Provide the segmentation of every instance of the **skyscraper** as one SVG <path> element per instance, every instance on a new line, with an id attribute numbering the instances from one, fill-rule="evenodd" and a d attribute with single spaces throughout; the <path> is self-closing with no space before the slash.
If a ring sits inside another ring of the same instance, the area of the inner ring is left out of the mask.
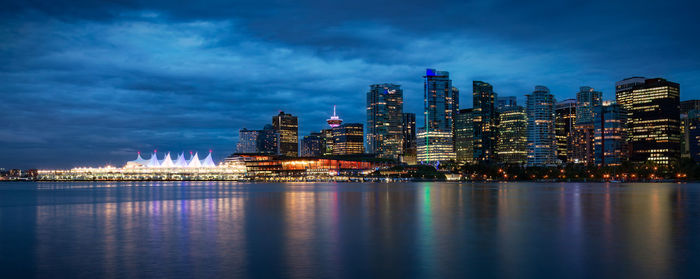
<path id="1" fill-rule="evenodd" d="M 595 130 L 594 139 L 594 150 L 595 164 L 599 166 L 617 166 L 627 159 L 628 153 L 628 148 L 626 147 L 627 131 L 626 125 L 627 113 L 622 107 L 614 102 L 603 102 L 602 106 L 597 106 L 594 118 L 594 124 Z"/>
<path id="2" fill-rule="evenodd" d="M 280 138 L 278 134 L 271 125 L 267 124 L 263 130 L 249 130 L 244 128 L 239 131 L 239 140 L 236 153 L 254 153 L 277 154 L 279 145 Z"/>
<path id="3" fill-rule="evenodd" d="M 595 112 L 601 104 L 602 93 L 600 91 L 596 91 L 592 88 L 587 86 L 582 86 L 577 94 L 576 123 L 574 133 L 574 139 L 573 162 L 589 165 L 594 163 L 594 122 Z"/>
<path id="4" fill-rule="evenodd" d="M 427 131 L 439 131 L 452 133 L 454 123 L 453 122 L 454 117 L 459 107 L 459 99 L 458 90 L 452 86 L 452 82 L 449 77 L 449 72 L 445 71 L 437 71 L 433 69 L 427 69 L 424 84 L 424 113 Z"/>
<path id="5" fill-rule="evenodd" d="M 397 159 L 402 154 L 403 140 L 403 90 L 396 84 L 385 83 L 370 85 L 370 89 L 367 93 L 367 132 L 366 134 L 367 152 L 371 154 L 376 154 L 382 158 Z"/>
<path id="6" fill-rule="evenodd" d="M 300 151 L 302 157 L 315 157 L 322 156 L 325 150 L 325 139 L 323 133 L 312 133 L 303 137 L 301 141 L 301 153 Z"/>
<path id="7" fill-rule="evenodd" d="M 403 139 L 404 137 L 403 145 L 403 149 L 402 153 L 404 156 L 404 161 L 407 163 L 411 163 L 415 164 L 416 148 L 416 115 L 413 113 L 403 113 L 403 126 L 402 124 L 403 132 Z"/>
<path id="8" fill-rule="evenodd" d="M 555 134 L 557 142 L 557 157 L 562 163 L 566 163 L 573 161 L 574 137 L 574 130 L 576 122 L 576 99 L 568 99 L 563 101 L 556 103 L 555 110 L 556 115 L 555 118 Z"/>
<path id="9" fill-rule="evenodd" d="M 417 160 L 422 163 L 432 164 L 440 161 L 451 160 L 455 160 L 454 145 L 454 122 L 455 116 L 459 107 L 459 92 L 457 88 L 453 87 L 447 71 L 437 71 L 433 69 L 427 69 L 426 72 L 424 86 L 424 115 L 425 125 L 417 134 Z"/>
<path id="10" fill-rule="evenodd" d="M 455 131 L 454 135 L 456 159 L 458 163 L 468 163 L 470 164 L 474 162 L 473 157 L 474 153 L 473 146 L 474 125 L 473 120 L 473 109 L 460 109 L 455 119 Z"/>
<path id="11" fill-rule="evenodd" d="M 364 153 L 363 134 L 363 124 L 359 123 L 346 123 L 332 129 L 333 139 L 334 140 L 333 155 L 341 155 L 360 154 Z"/>
<path id="12" fill-rule="evenodd" d="M 642 84 L 641 78 L 630 78 L 616 83 L 616 97 L 619 104 L 628 112 L 628 128 L 631 134 L 631 149 L 630 160 L 634 162 L 642 162 L 649 161 L 661 165 L 669 165 L 677 161 L 680 157 L 680 85 L 661 78 L 645 79 Z"/>
<path id="13" fill-rule="evenodd" d="M 258 137 L 259 131 L 257 130 L 249 130 L 244 128 L 239 130 L 239 138 L 236 150 L 237 153 L 257 153 L 257 147 L 256 142 Z"/>
<path id="14" fill-rule="evenodd" d="M 576 123 L 593 123 L 594 119 L 595 112 L 598 106 L 600 106 L 602 101 L 602 92 L 596 91 L 592 88 L 587 86 L 581 86 L 579 91 L 576 95 L 576 108 L 577 106 L 576 115 Z"/>
<path id="15" fill-rule="evenodd" d="M 700 109 L 696 110 L 689 110 L 687 113 L 687 119 L 688 123 L 686 127 L 687 127 L 688 139 L 688 157 L 692 159 L 697 163 L 700 162 Z"/>
<path id="16" fill-rule="evenodd" d="M 680 114 L 681 144 L 681 158 L 691 158 L 690 149 L 691 139 L 690 135 L 691 127 L 694 122 L 693 115 L 697 115 L 700 110 L 700 100 L 688 100 L 680 102 Z"/>
<path id="17" fill-rule="evenodd" d="M 497 96 L 496 99 L 496 108 L 499 112 L 504 109 L 508 107 L 518 106 L 517 105 L 517 100 L 515 96 Z"/>
<path id="18" fill-rule="evenodd" d="M 497 133 L 496 129 L 497 115 L 495 104 L 495 96 L 492 85 L 481 81 L 473 81 L 473 133 L 473 153 L 473 157 L 476 162 L 494 162 L 496 154 L 496 141 Z"/>
<path id="19" fill-rule="evenodd" d="M 527 118 L 525 110 L 520 106 L 515 105 L 503 107 L 499 112 L 498 137 L 497 151 L 498 155 L 497 157 L 499 162 L 510 164 L 517 164 L 521 165 L 527 163 Z"/>
<path id="20" fill-rule="evenodd" d="M 527 99 L 527 105 L 526 109 L 528 125 L 527 126 L 528 145 L 527 166 L 552 166 L 556 165 L 556 145 L 554 121 L 555 117 L 554 105 L 555 101 L 554 97 L 550 92 L 548 88 L 544 86 L 536 86 L 533 93 L 526 95 Z"/>
<path id="21" fill-rule="evenodd" d="M 298 156 L 298 121 L 297 117 L 290 114 L 286 114 L 282 110 L 278 115 L 274 116 L 273 115 L 272 124 L 275 130 L 279 133 L 280 137 L 279 153 L 282 155 L 295 157 Z"/>

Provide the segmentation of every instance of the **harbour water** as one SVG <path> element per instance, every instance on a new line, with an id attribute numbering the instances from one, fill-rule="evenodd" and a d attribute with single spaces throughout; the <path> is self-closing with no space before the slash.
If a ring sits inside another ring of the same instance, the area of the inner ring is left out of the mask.
<path id="1" fill-rule="evenodd" d="M 491 278 L 680 278 L 696 278 L 700 272 L 700 184 L 550 183 L 286 183 L 275 184 L 222 182 L 102 182 L 96 183 L 0 182 L 0 261 L 4 278 L 198 278 L 217 277 L 240 278 L 454 278 L 468 277 Z"/>

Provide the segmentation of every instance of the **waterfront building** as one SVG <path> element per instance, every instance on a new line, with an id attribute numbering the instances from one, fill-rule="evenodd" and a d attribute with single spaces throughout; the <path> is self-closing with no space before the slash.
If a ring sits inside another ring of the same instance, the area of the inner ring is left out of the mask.
<path id="1" fill-rule="evenodd" d="M 492 85 L 482 81 L 473 81 L 473 110 L 472 114 L 473 126 L 473 158 L 475 162 L 495 162 L 496 152 L 497 130 L 496 132 L 497 114 L 495 103 L 495 94 Z"/>
<path id="2" fill-rule="evenodd" d="M 238 153 L 254 153 L 277 154 L 278 152 L 280 137 L 273 127 L 274 126 L 268 124 L 261 130 L 249 130 L 244 128 L 239 131 L 239 140 L 236 151 Z"/>
<path id="3" fill-rule="evenodd" d="M 405 163 L 416 164 L 416 117 L 415 113 L 403 113 L 403 121 L 402 126 L 403 132 L 403 136 L 402 161 Z"/>
<path id="4" fill-rule="evenodd" d="M 681 146 L 681 158 L 691 158 L 690 151 L 690 127 L 692 124 L 692 117 L 688 116 L 694 111 L 700 111 L 700 100 L 689 100 L 680 102 L 680 114 Z"/>
<path id="5" fill-rule="evenodd" d="M 462 164 L 469 164 L 474 163 L 474 152 L 473 147 L 474 143 L 473 138 L 474 134 L 473 113 L 473 109 L 460 109 L 455 119 L 455 131 L 454 136 L 456 161 Z"/>
<path id="6" fill-rule="evenodd" d="M 457 88 L 453 87 L 447 71 L 437 71 L 434 69 L 427 69 L 424 78 L 424 117 L 425 125 L 417 135 L 417 161 L 421 163 L 427 163 L 432 164 L 444 160 L 455 160 L 454 145 L 454 120 L 459 108 L 459 92 Z"/>
<path id="7" fill-rule="evenodd" d="M 557 103 L 556 102 L 555 111 L 555 135 L 557 143 L 557 158 L 563 163 L 573 162 L 574 138 L 574 130 L 576 122 L 576 106 L 577 102 L 576 99 L 568 99 Z"/>
<path id="8" fill-rule="evenodd" d="M 456 113 L 459 107 L 459 92 L 456 88 L 452 86 L 452 82 L 449 77 L 449 72 L 445 71 L 437 71 L 434 69 L 427 69 L 424 78 L 424 113 L 427 131 L 435 131 L 452 133 L 454 125 L 453 120 Z"/>
<path id="9" fill-rule="evenodd" d="M 688 139 L 687 141 L 689 158 L 693 159 L 696 163 L 700 163 L 700 110 L 690 110 L 687 114 L 687 129 Z"/>
<path id="10" fill-rule="evenodd" d="M 325 142 L 323 155 L 325 156 L 332 155 L 335 144 L 334 143 L 333 132 L 332 128 L 330 129 L 322 129 L 321 133 Z"/>
<path id="11" fill-rule="evenodd" d="M 360 154 L 364 153 L 363 127 L 364 125 L 360 123 L 346 123 L 332 129 L 333 141 L 333 146 L 332 155 L 341 155 Z"/>
<path id="12" fill-rule="evenodd" d="M 440 164 L 438 163 L 457 159 L 454 151 L 453 136 L 452 132 L 436 131 L 427 131 L 422 127 L 417 134 L 417 162 L 423 164 Z"/>
<path id="13" fill-rule="evenodd" d="M 686 114 L 693 110 L 700 111 L 700 100 L 688 100 L 680 102 L 680 113 L 682 114 Z"/>
<path id="14" fill-rule="evenodd" d="M 249 130 L 245 128 L 239 130 L 239 139 L 237 144 L 236 153 L 257 153 L 257 144 L 256 144 L 259 132 L 258 130 Z"/>
<path id="15" fill-rule="evenodd" d="M 543 86 L 536 86 L 534 91 L 530 94 L 526 94 L 527 102 L 526 111 L 528 124 L 527 127 L 527 148 L 528 152 L 527 159 L 527 166 L 555 166 L 557 161 L 556 158 L 556 143 L 554 122 L 555 118 L 554 104 L 555 100 L 547 87 Z"/>
<path id="16" fill-rule="evenodd" d="M 588 86 L 581 86 L 579 91 L 576 95 L 576 123 L 593 123 L 594 119 L 595 112 L 598 106 L 600 106 L 602 101 L 602 92 L 596 91 L 592 88 Z"/>
<path id="17" fill-rule="evenodd" d="M 517 106 L 517 98 L 514 96 L 497 96 L 496 99 L 496 108 L 498 112 L 505 109 L 505 108 Z"/>
<path id="18" fill-rule="evenodd" d="M 325 138 L 323 133 L 311 133 L 311 134 L 303 137 L 301 141 L 301 149 L 300 153 L 301 157 L 319 157 L 324 155 L 325 149 Z"/>
<path id="19" fill-rule="evenodd" d="M 614 102 L 603 102 L 602 106 L 598 106 L 594 118 L 594 125 L 595 129 L 594 140 L 594 161 L 597 166 L 618 166 L 628 158 L 628 148 L 626 147 L 627 131 L 626 125 L 627 115 L 626 111 L 619 105 Z"/>
<path id="20" fill-rule="evenodd" d="M 576 113 L 576 120 L 574 132 L 573 163 L 577 163 L 589 165 L 594 163 L 594 123 L 595 112 L 601 104 L 602 92 L 596 91 L 592 88 L 587 86 L 582 86 L 575 96 L 577 96 Z"/>
<path id="21" fill-rule="evenodd" d="M 623 80 L 616 83 L 616 96 L 617 102 L 628 114 L 628 126 L 631 136 L 629 136 L 631 148 L 630 160 L 639 163 L 649 161 L 661 165 L 670 165 L 679 160 L 681 147 L 680 118 L 680 87 L 678 83 L 671 82 L 661 78 L 646 79 L 638 77 Z"/>
<path id="22" fill-rule="evenodd" d="M 527 161 L 527 116 L 524 108 L 516 105 L 514 106 L 505 106 L 499 112 L 498 139 L 497 149 L 498 161 L 502 163 L 524 165 Z"/>
<path id="23" fill-rule="evenodd" d="M 398 159 L 402 152 L 404 138 L 403 137 L 403 91 L 399 85 L 387 83 L 370 85 L 370 89 L 367 93 L 367 134 L 366 132 L 367 153 L 374 154 L 381 158 Z"/>
<path id="24" fill-rule="evenodd" d="M 276 132 L 280 134 L 279 154 L 282 155 L 294 157 L 298 156 L 298 118 L 290 114 L 287 114 L 282 111 L 280 111 L 278 115 L 274 116 L 273 115 L 272 124 Z"/>

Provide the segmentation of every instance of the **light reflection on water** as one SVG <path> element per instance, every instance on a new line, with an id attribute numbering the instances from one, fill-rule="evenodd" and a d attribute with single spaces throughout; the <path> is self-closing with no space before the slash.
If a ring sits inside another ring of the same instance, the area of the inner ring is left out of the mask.
<path id="1" fill-rule="evenodd" d="M 0 261 L 6 274 L 18 277 L 207 277 L 357 278 L 372 275 L 378 277 L 439 278 L 467 276 L 512 277 L 624 277 L 647 278 L 689 277 L 697 274 L 700 261 L 700 184 L 553 184 L 511 183 L 474 184 L 440 183 L 370 184 L 297 183 L 281 184 L 211 182 L 116 182 L 108 183 L 0 183 Z"/>

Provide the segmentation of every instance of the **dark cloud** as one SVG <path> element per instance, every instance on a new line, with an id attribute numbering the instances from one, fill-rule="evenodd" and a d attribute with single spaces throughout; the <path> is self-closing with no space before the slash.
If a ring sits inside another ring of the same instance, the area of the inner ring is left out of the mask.
<path id="1" fill-rule="evenodd" d="M 603 90 L 607 98 L 612 98 L 614 81 L 633 75 L 662 76 L 682 84 L 682 99 L 698 98 L 698 22 L 694 14 L 699 4 L 687 1 L 535 1 L 306 1 L 193 1 L 181 4 L 171 1 L 7 1 L 0 3 L 0 122 L 0 167 L 70 167 L 76 165 L 121 164 L 139 150 L 181 151 L 214 149 L 218 160 L 234 150 L 238 128 L 261 128 L 280 110 L 300 116 L 301 135 L 323 128 L 333 103 L 347 122 L 365 122 L 365 92 L 371 83 L 394 82 L 405 88 L 405 110 L 422 115 L 422 75 L 426 66 L 450 71 L 455 84 L 462 90 L 462 107 L 471 106 L 470 82 L 475 79 L 490 81 L 501 95 L 524 96 L 537 84 L 547 85 L 561 99 L 573 97 L 579 85 L 589 85 Z"/>

